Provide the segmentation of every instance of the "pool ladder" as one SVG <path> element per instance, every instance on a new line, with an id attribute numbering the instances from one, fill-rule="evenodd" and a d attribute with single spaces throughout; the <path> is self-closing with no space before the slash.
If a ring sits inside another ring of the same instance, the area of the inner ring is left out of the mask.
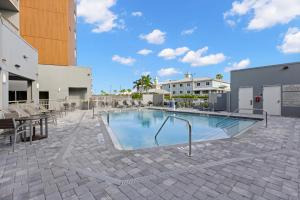
<path id="1" fill-rule="evenodd" d="M 155 136 L 155 143 L 158 145 L 157 137 L 160 132 L 166 123 L 170 118 L 174 118 L 180 120 L 181 120 L 187 123 L 188 127 L 189 135 L 189 150 L 188 155 L 190 158 L 192 154 L 191 150 L 192 152 L 192 146 L 191 148 L 192 140 L 192 126 L 189 120 L 187 120 L 183 118 L 172 115 L 169 115 L 165 120 L 157 132 Z"/>

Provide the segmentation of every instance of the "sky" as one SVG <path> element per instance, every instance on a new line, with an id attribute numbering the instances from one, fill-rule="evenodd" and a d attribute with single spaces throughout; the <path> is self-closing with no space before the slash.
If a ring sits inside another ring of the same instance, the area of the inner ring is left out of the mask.
<path id="1" fill-rule="evenodd" d="M 132 88 L 132 83 L 142 75 L 149 74 L 153 78 L 158 77 L 159 81 L 181 79 L 186 72 L 192 73 L 196 77 L 214 77 L 219 73 L 224 74 L 224 79 L 230 81 L 230 71 L 240 69 L 276 64 L 300 61 L 300 0 L 240 0 L 236 1 L 226 0 L 85 0 L 77 0 L 77 48 L 78 66 L 92 67 L 93 77 L 93 90 L 95 94 L 99 94 L 101 90 L 108 92 L 115 90 Z"/>

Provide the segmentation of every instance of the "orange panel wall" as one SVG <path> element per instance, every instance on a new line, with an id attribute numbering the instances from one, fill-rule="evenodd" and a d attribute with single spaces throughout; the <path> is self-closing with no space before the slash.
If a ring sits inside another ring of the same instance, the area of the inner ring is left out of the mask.
<path id="1" fill-rule="evenodd" d="M 74 0 L 20 0 L 20 35 L 33 46 L 38 49 L 39 57 L 39 64 L 60 65 L 76 65 L 76 59 L 74 55 L 74 51 L 76 47 L 76 42 L 74 36 L 76 25 L 74 15 L 76 7 Z"/>

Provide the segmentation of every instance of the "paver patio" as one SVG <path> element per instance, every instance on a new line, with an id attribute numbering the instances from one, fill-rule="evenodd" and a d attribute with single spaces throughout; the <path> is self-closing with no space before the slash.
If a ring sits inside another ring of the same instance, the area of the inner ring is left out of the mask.
<path id="1" fill-rule="evenodd" d="M 190 158 L 186 156 L 187 146 L 183 145 L 131 151 L 119 151 L 114 148 L 101 118 L 92 119 L 91 111 L 76 111 L 59 120 L 57 126 L 50 125 L 49 135 L 48 139 L 33 142 L 33 145 L 18 143 L 15 152 L 11 152 L 11 147 L 2 143 L 0 147 L 0 199 L 123 199 L 135 199 L 139 200 L 148 199 L 225 199 L 266 199 L 270 200 L 283 199 L 300 199 L 299 188 L 300 179 L 299 175 L 300 165 L 300 119 L 292 118 L 271 117 L 269 121 L 269 127 L 265 128 L 263 123 L 258 124 L 244 134 L 236 138 L 197 143 L 193 143 L 193 156 Z"/>

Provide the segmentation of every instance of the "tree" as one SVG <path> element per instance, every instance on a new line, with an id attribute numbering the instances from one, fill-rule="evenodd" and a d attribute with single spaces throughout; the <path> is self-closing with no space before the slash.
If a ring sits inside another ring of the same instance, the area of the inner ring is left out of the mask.
<path id="1" fill-rule="evenodd" d="M 152 88 L 153 86 L 152 77 L 151 79 L 150 75 L 145 75 L 147 76 L 142 76 L 141 79 L 142 79 L 142 83 L 144 90 L 148 91 L 148 90 Z"/>
<path id="2" fill-rule="evenodd" d="M 221 74 L 217 74 L 216 77 L 216 79 L 221 80 L 223 79 L 223 75 Z"/>
<path id="3" fill-rule="evenodd" d="M 107 95 L 107 93 L 103 90 L 100 91 L 101 95 Z"/>
<path id="4" fill-rule="evenodd" d="M 142 85 L 141 79 L 139 79 L 135 81 L 134 80 L 133 85 L 134 83 L 133 88 L 136 88 L 138 92 L 140 89 L 140 88 Z"/>
<path id="5" fill-rule="evenodd" d="M 151 88 L 153 87 L 152 78 L 151 79 L 150 75 L 144 75 L 142 76 L 141 77 L 141 78 L 133 82 L 134 85 L 133 88 L 137 88 L 138 91 L 141 92 L 140 88 L 141 89 L 142 89 L 146 91 L 147 91 Z"/>
<path id="6" fill-rule="evenodd" d="M 133 91 L 131 89 L 127 89 L 127 92 L 130 93 Z"/>

